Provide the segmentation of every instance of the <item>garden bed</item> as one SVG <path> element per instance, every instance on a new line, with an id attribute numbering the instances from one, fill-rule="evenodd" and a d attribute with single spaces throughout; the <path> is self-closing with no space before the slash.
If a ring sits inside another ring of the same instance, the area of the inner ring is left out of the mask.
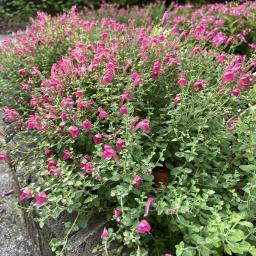
<path id="1" fill-rule="evenodd" d="M 20 205 L 25 204 L 26 211 L 32 214 L 39 227 L 51 228 L 64 218 L 64 228 L 60 235 L 56 233 L 49 244 L 55 255 L 64 255 L 69 250 L 77 255 L 85 252 L 83 239 L 80 243 L 76 237 L 87 233 L 86 226 L 92 221 L 100 227 L 99 242 L 95 249 L 91 250 L 95 255 L 175 255 L 179 256 L 202 255 L 256 255 L 255 230 L 255 185 L 256 153 L 255 73 L 255 2 L 246 2 L 238 6 L 234 3 L 209 5 L 198 8 L 189 5 L 172 7 L 163 13 L 163 5 L 150 5 L 144 8 L 118 9 L 112 5 L 105 4 L 97 11 L 88 10 L 85 16 L 78 13 L 74 6 L 67 14 L 51 17 L 41 12 L 32 24 L 23 32 L 17 33 L 14 40 L 6 40 L 2 43 L 0 53 L 0 76 L 1 100 L 5 121 L 17 139 L 6 146 L 9 155 L 1 153 L 1 160 L 19 167 L 25 175 L 21 178 Z M 70 249 L 69 238 L 76 248 Z"/>

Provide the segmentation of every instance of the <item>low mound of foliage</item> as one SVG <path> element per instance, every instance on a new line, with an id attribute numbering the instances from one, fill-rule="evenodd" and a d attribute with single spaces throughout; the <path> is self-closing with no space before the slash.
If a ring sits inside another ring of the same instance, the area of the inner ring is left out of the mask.
<path id="1" fill-rule="evenodd" d="M 175 7 L 153 22 L 151 14 L 154 8 L 123 10 L 120 14 L 113 6 L 105 5 L 96 12 L 90 11 L 82 18 L 73 7 L 69 13 L 53 18 L 40 12 L 32 25 L 23 32 L 18 32 L 13 40 L 9 39 L 2 42 L 0 50 L 0 67 L 1 103 L 8 130 L 15 134 L 15 140 L 6 149 L 9 154 L 1 153 L 0 159 L 22 168 L 30 178 L 25 180 L 19 196 L 20 202 L 28 202 L 27 211 L 37 213 L 37 220 L 41 228 L 48 218 L 57 219 L 65 212 L 75 215 L 74 221 L 65 223 L 66 231 L 62 240 L 52 239 L 51 246 L 56 255 L 64 255 L 69 236 L 80 228 L 84 228 L 89 220 L 102 213 L 110 221 L 101 233 L 102 243 L 94 251 L 108 255 L 176 255 L 181 256 L 206 255 L 256 255 L 255 223 L 256 207 L 256 123 L 255 52 L 252 41 L 246 45 L 251 49 L 245 52 L 236 50 L 241 41 L 240 34 L 256 26 L 245 18 L 237 30 L 232 29 L 234 19 L 246 17 L 255 17 L 255 4 L 249 2 L 239 6 L 231 4 L 212 5 L 195 10 L 191 6 Z M 238 9 L 242 14 L 237 16 Z"/>

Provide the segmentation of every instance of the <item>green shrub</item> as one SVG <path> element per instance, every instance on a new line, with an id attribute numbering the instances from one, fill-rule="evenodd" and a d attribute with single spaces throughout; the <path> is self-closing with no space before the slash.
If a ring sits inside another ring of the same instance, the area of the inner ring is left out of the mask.
<path id="1" fill-rule="evenodd" d="M 52 239 L 51 246 L 56 255 L 63 255 L 70 235 L 86 225 L 89 219 L 100 213 L 117 224 L 113 227 L 106 227 L 101 234 L 102 244 L 94 250 L 109 255 L 167 255 L 174 254 L 179 256 L 202 255 L 256 255 L 255 232 L 255 181 L 256 151 L 255 76 L 252 70 L 255 65 L 255 52 L 251 51 L 248 57 L 234 54 L 231 50 L 224 54 L 222 46 L 214 47 L 208 37 L 204 41 L 183 37 L 170 16 L 156 24 L 151 23 L 150 13 L 154 6 L 150 6 L 144 11 L 138 8 L 119 11 L 105 4 L 98 12 L 88 12 L 86 17 L 80 17 L 74 8 L 67 14 L 53 18 L 40 13 L 30 28 L 17 36 L 16 41 L 5 41 L 1 47 L 0 62 L 1 103 L 7 105 L 4 109 L 4 121 L 16 132 L 16 141 L 8 148 L 9 155 L 0 154 L 2 161 L 11 161 L 25 170 L 31 181 L 21 190 L 20 199 L 29 201 L 28 212 L 37 211 L 37 220 L 42 228 L 47 218 L 57 219 L 64 211 L 76 215 L 74 222 L 65 224 L 66 232 L 63 240 Z M 177 6 L 173 13 L 184 12 L 190 15 L 191 8 Z M 120 247 L 110 250 L 110 246 L 115 240 Z M 223 5 L 229 10 L 233 10 L 231 5 Z M 115 17 L 124 23 L 116 22 Z"/>

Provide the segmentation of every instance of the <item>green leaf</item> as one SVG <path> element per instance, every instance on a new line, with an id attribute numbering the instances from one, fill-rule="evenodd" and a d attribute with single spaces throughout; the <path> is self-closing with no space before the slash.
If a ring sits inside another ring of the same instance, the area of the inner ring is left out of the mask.
<path id="1" fill-rule="evenodd" d="M 80 214 L 77 220 L 77 225 L 81 228 L 86 228 L 91 217 L 92 213 L 90 211 L 89 213 L 87 212 Z"/>
<path id="2" fill-rule="evenodd" d="M 232 233 L 231 231 L 229 237 L 228 235 L 228 239 L 229 241 L 233 241 L 235 242 L 243 240 L 245 237 L 245 235 L 243 231 L 241 230 L 239 230 L 235 229 L 237 230 L 232 230 Z"/>
<path id="3" fill-rule="evenodd" d="M 256 166 L 254 165 L 240 165 L 239 168 L 244 171 L 247 172 L 256 171 Z"/>
<path id="4" fill-rule="evenodd" d="M 203 246 L 200 250 L 200 255 L 203 256 L 209 256 L 210 254 L 210 250 L 208 248 L 204 247 Z"/>

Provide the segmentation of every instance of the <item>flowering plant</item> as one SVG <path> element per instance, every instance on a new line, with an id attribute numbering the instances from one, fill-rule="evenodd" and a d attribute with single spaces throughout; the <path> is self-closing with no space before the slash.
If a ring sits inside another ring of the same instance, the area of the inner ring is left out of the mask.
<path id="1" fill-rule="evenodd" d="M 16 41 L 7 40 L 2 44 L 0 65 L 3 100 L 8 104 L 4 109 L 4 120 L 16 133 L 16 140 L 8 155 L 1 154 L 1 160 L 13 162 L 21 166 L 33 178 L 21 189 L 20 200 L 30 201 L 27 211 L 36 211 L 38 215 L 36 219 L 42 227 L 48 218 L 56 219 L 64 212 L 73 213 L 76 217 L 73 223 L 66 223 L 67 230 L 63 240 L 52 239 L 51 246 L 56 255 L 63 255 L 70 234 L 86 226 L 88 220 L 96 214 L 102 213 L 117 224 L 113 227 L 105 227 L 101 233 L 102 243 L 94 250 L 123 256 L 128 250 L 131 255 L 217 255 L 230 254 L 256 255 L 254 219 L 255 215 L 255 148 L 256 144 L 255 129 L 255 77 L 253 72 L 255 53 L 247 56 L 225 53 L 220 48 L 212 49 L 206 47 L 207 43 L 183 38 L 179 32 L 173 33 L 177 25 L 171 27 L 159 24 L 147 23 L 140 27 L 134 26 L 134 22 L 120 23 L 113 18 L 103 17 L 94 21 L 80 16 L 73 7 L 70 13 L 54 18 L 41 13 L 30 28 L 18 35 Z M 165 180 L 155 178 L 159 172 L 165 172 Z M 110 247 L 115 240 L 120 246 Z M 22 156 L 14 158 L 22 148 Z"/>

